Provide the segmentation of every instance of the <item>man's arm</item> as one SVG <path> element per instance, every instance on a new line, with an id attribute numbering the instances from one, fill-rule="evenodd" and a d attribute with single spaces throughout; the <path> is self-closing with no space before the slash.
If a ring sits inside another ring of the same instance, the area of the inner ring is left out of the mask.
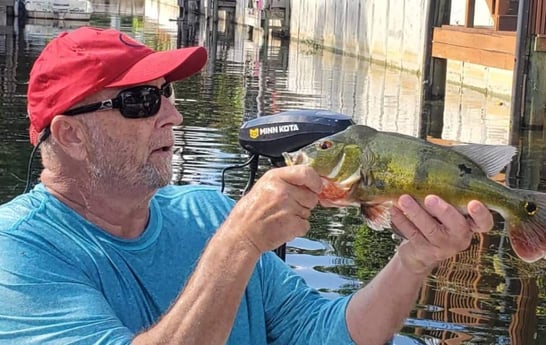
<path id="1" fill-rule="evenodd" d="M 414 305 L 419 290 L 428 274 L 439 262 L 456 254 L 470 245 L 472 233 L 488 231 L 493 225 L 492 214 L 478 201 L 471 201 L 467 207 L 471 219 L 468 220 L 452 206 L 435 196 L 428 196 L 425 200 L 424 206 L 420 207 L 411 197 L 406 195 L 399 199 L 398 208 L 394 208 L 392 215 L 392 222 L 407 240 L 402 243 L 394 257 L 382 271 L 368 284 L 354 295 L 349 303 L 346 316 L 349 331 L 356 344 L 383 345 L 402 327 L 404 319 L 408 316 Z"/>
<path id="2" fill-rule="evenodd" d="M 298 236 L 304 235 L 309 229 L 310 210 L 319 202 L 317 195 L 321 188 L 320 178 L 308 167 L 291 167 L 271 170 L 261 177 L 251 191 L 236 204 L 229 216 L 210 241 L 203 253 L 194 272 L 174 304 L 155 326 L 133 338 L 133 344 L 224 344 L 229 337 L 243 293 L 261 253 L 274 249 Z"/>

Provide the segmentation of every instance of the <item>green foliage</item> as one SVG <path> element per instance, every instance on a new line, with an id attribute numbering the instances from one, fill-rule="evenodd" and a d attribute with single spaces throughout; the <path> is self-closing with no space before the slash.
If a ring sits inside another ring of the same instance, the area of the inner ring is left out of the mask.
<path id="1" fill-rule="evenodd" d="M 364 282 L 371 280 L 387 263 L 395 251 L 395 244 L 390 231 L 375 231 L 371 229 L 366 225 L 362 225 L 356 230 L 354 242 L 354 251 L 357 270 L 357 278 Z"/>

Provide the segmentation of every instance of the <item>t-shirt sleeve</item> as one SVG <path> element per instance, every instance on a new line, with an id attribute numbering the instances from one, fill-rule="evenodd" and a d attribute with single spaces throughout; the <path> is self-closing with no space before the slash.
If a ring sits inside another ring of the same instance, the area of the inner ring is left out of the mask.
<path id="1" fill-rule="evenodd" d="M 55 252 L 54 245 L 48 250 L 39 243 L 18 241 L 14 234 L 1 234 L 0 239 L 0 312 L 0 343 L 5 344 L 17 339 L 17 344 L 106 344 L 113 345 L 130 344 L 133 337 L 132 332 L 121 323 L 97 287 L 93 287 L 83 272 L 77 268 L 77 263 L 73 262 Z"/>
<path id="2" fill-rule="evenodd" d="M 345 315 L 347 306 L 351 296 L 334 299 L 328 299 L 322 296 L 316 290 L 311 288 L 305 283 L 304 279 L 296 274 L 273 253 L 265 253 L 258 265 L 261 277 L 264 295 L 266 324 L 269 344 L 294 344 L 303 345 L 307 344 L 350 345 L 354 344 L 348 332 Z"/>

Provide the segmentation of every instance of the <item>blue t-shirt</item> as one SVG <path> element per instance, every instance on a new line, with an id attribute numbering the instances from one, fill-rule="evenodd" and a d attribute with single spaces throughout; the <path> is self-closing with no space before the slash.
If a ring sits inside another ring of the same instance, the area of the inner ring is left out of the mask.
<path id="1" fill-rule="evenodd" d="M 233 201 L 212 188 L 192 186 L 168 186 L 159 190 L 150 202 L 150 218 L 147 227 L 140 237 L 128 240 L 112 236 L 89 222 L 55 198 L 40 184 L 29 193 L 20 196 L 0 207 L 0 344 L 129 344 L 135 335 L 156 323 L 176 299 L 193 270 L 206 243 L 227 216 L 233 206 Z M 272 253 L 265 253 L 259 260 L 244 293 L 228 343 L 232 345 L 291 344 L 353 344 L 347 331 L 345 312 L 349 297 L 328 300 L 312 289 L 284 263 Z"/>

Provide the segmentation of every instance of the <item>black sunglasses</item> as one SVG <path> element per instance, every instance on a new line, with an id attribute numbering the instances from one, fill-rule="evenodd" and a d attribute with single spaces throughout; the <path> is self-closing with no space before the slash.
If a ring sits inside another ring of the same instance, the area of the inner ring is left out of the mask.
<path id="1" fill-rule="evenodd" d="M 155 86 L 147 85 L 143 85 L 130 88 L 120 91 L 118 95 L 114 98 L 86 105 L 65 111 L 63 115 L 77 115 L 102 110 L 115 109 L 119 109 L 123 117 L 128 118 L 144 118 L 154 116 L 160 110 L 161 104 L 161 96 L 170 97 L 174 93 L 170 83 L 165 83 L 159 88 Z"/>

